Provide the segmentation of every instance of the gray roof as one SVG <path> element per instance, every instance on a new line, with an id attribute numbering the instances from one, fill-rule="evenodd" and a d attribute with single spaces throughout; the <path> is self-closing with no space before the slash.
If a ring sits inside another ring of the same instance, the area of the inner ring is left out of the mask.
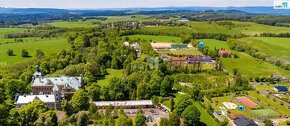
<path id="1" fill-rule="evenodd" d="M 53 91 L 60 91 L 61 89 L 56 83 L 53 88 Z"/>
<path id="2" fill-rule="evenodd" d="M 254 121 L 244 117 L 242 118 L 241 118 L 234 120 L 235 125 L 238 126 L 258 126 Z"/>
<path id="3" fill-rule="evenodd" d="M 14 104 L 26 104 L 30 102 L 31 102 L 36 99 L 39 100 L 40 100 L 46 103 L 51 103 L 55 102 L 55 96 L 52 94 L 48 95 L 18 95 L 16 96 Z"/>
<path id="4" fill-rule="evenodd" d="M 48 85 L 54 86 L 55 84 L 60 85 L 68 85 L 70 87 L 75 88 L 73 89 L 77 90 L 81 87 L 83 82 L 83 78 L 81 77 L 74 77 L 63 76 L 59 77 L 55 77 L 41 78 L 43 77 L 34 78 L 32 81 L 32 86 L 50 86 Z"/>

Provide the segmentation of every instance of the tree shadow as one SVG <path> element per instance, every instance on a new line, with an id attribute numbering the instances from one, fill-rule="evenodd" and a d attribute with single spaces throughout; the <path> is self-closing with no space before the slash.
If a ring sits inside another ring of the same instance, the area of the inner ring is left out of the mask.
<path id="1" fill-rule="evenodd" d="M 202 122 L 199 122 L 198 126 L 206 126 L 208 125 Z"/>

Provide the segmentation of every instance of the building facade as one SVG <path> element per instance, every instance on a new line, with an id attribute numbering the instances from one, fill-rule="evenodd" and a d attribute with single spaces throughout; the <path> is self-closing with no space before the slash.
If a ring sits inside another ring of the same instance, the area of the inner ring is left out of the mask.
<path id="1" fill-rule="evenodd" d="M 44 77 L 44 74 L 40 71 L 38 66 L 36 66 L 36 71 L 33 76 L 32 79 L 32 84 L 31 86 L 32 90 L 32 94 L 35 95 L 52 94 L 54 89 L 55 85 L 60 88 L 60 92 L 63 96 L 64 99 L 70 100 L 74 93 L 74 92 L 83 87 L 83 76 L 81 75 L 78 77 L 71 77 L 63 75 L 64 76 L 58 77 Z"/>

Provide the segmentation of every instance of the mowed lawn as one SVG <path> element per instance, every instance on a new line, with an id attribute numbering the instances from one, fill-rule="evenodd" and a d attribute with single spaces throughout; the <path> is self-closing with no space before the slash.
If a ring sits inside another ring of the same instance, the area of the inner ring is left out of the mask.
<path id="1" fill-rule="evenodd" d="M 208 114 L 206 110 L 207 109 L 202 108 L 202 107 L 198 102 L 194 102 L 193 104 L 196 108 L 197 106 L 197 108 L 200 112 L 201 113 L 200 120 L 202 122 L 209 126 L 218 126 L 218 124 L 213 117 Z"/>
<path id="2" fill-rule="evenodd" d="M 272 74 L 280 75 L 289 78 L 290 76 L 290 71 L 284 70 L 284 69 L 267 62 L 262 61 L 254 58 L 244 53 L 241 53 L 237 52 L 239 58 L 223 58 L 222 61 L 224 69 L 225 69 L 231 73 L 233 73 L 233 69 L 238 68 L 239 71 L 242 72 L 243 75 L 247 75 L 249 77 L 254 77 L 252 78 L 259 76 L 257 77 L 263 76 L 267 77 Z M 234 52 L 233 50 L 232 52 Z"/>
<path id="3" fill-rule="evenodd" d="M 139 40 L 137 39 L 149 41 L 164 42 L 168 42 L 172 43 L 170 42 L 177 43 L 181 43 L 181 39 L 180 37 L 168 36 L 161 36 L 145 35 L 132 35 L 128 36 L 127 37 L 129 37 L 130 40 Z M 126 36 L 123 37 L 123 38 L 126 37 Z"/>
<path id="4" fill-rule="evenodd" d="M 115 77 L 122 77 L 123 72 L 122 68 L 121 70 L 115 69 L 107 69 L 108 75 L 107 74 L 104 78 L 97 80 L 97 84 L 101 86 L 105 86 L 111 84 L 109 83 L 110 79 L 110 78 Z"/>
<path id="5" fill-rule="evenodd" d="M 279 116 L 280 114 L 275 111 L 271 109 L 258 109 L 256 110 L 251 110 L 253 113 L 254 114 L 260 117 L 264 117 L 275 116 Z"/>
<path id="6" fill-rule="evenodd" d="M 265 53 L 270 56 L 273 56 L 281 58 L 290 60 L 290 38 L 286 38 L 268 37 L 251 37 L 249 38 L 245 38 L 238 40 L 242 43 L 244 43 L 252 47 L 254 47 L 258 49 L 261 52 Z"/>
<path id="7" fill-rule="evenodd" d="M 3 65 L 7 65 L 22 61 L 27 60 L 33 57 L 35 55 L 35 50 L 37 49 L 41 49 L 44 53 L 47 56 L 62 49 L 66 49 L 71 47 L 70 46 L 66 39 L 52 39 L 50 40 L 45 40 L 26 42 L 20 43 L 16 43 L 0 45 L 0 66 Z M 29 53 L 30 57 L 31 55 L 32 57 L 24 58 L 21 55 L 21 53 L 22 49 L 26 49 Z M 7 55 L 7 51 L 8 49 L 12 49 L 14 52 L 15 56 L 9 56 Z"/>
<path id="8" fill-rule="evenodd" d="M 221 48 L 228 50 L 230 50 L 230 49 L 226 41 L 222 41 L 213 39 L 200 39 L 196 40 L 199 42 L 203 42 L 205 47 L 206 46 L 207 46 L 211 49 L 216 49 L 214 48 L 218 49 L 222 49 Z"/>

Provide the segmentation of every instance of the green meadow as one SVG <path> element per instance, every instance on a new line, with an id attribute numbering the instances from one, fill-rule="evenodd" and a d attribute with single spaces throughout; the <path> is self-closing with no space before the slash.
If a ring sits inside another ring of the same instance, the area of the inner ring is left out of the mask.
<path id="1" fill-rule="evenodd" d="M 270 37 L 251 37 L 249 38 L 243 38 L 239 40 L 242 43 L 244 43 L 252 47 L 256 48 L 261 52 L 265 53 L 266 54 L 270 57 L 273 56 L 281 58 L 290 60 L 290 38 L 286 38 Z"/>
<path id="2" fill-rule="evenodd" d="M 107 69 L 108 75 L 107 75 L 104 77 L 98 80 L 97 79 L 97 84 L 101 86 L 105 86 L 111 84 L 109 83 L 110 79 L 110 78 L 115 77 L 122 77 L 123 70 L 121 69 L 122 70 L 114 69 Z"/>
<path id="3" fill-rule="evenodd" d="M 18 28 L 0 28 L 0 36 L 5 34 L 12 33 L 23 32 L 27 30 L 28 29 Z"/>
<path id="4" fill-rule="evenodd" d="M 224 69 L 225 69 L 230 72 L 233 73 L 233 69 L 237 68 L 243 74 L 249 76 L 247 77 L 252 77 L 263 76 L 267 77 L 272 74 L 274 74 L 284 76 L 289 78 L 290 76 L 290 71 L 285 70 L 273 64 L 260 60 L 254 58 L 244 53 L 237 53 L 239 57 L 240 58 L 223 58 L 222 61 Z"/>
<path id="5" fill-rule="evenodd" d="M 153 26 L 147 27 L 143 27 L 143 30 L 150 32 L 153 32 L 162 34 L 166 34 L 168 33 L 172 34 L 176 34 L 189 33 L 187 34 L 194 33 L 208 33 L 221 34 L 236 35 L 241 33 L 254 36 L 252 35 L 263 33 L 285 33 L 290 31 L 290 27 L 281 27 L 271 26 L 253 23 L 254 22 L 246 22 L 228 21 L 233 23 L 233 25 L 220 25 L 214 22 L 207 22 L 203 21 L 205 22 L 191 22 L 187 23 L 187 26 L 183 26 L 179 27 L 175 26 L 157 26 L 159 27 Z"/>
<path id="6" fill-rule="evenodd" d="M 129 37 L 130 40 L 139 40 L 137 39 L 149 41 L 164 42 L 170 42 L 170 43 L 172 42 L 177 43 L 181 43 L 181 39 L 180 37 L 168 36 L 161 36 L 145 35 L 132 35 L 128 36 L 124 36 L 123 38 L 125 37 Z"/>
<path id="7" fill-rule="evenodd" d="M 226 41 L 222 41 L 213 39 L 200 39 L 196 40 L 199 42 L 203 42 L 205 45 L 206 46 L 207 46 L 211 49 L 216 49 L 214 48 L 218 49 L 225 48 L 223 49 L 229 50 L 230 50 L 230 49 Z"/>
<path id="8" fill-rule="evenodd" d="M 149 16 L 139 15 L 135 15 L 135 18 L 133 18 L 130 16 L 107 16 L 107 20 L 104 21 L 99 19 L 91 19 L 84 21 L 80 20 L 73 22 L 63 21 L 48 23 L 48 24 L 56 27 L 69 28 L 80 28 L 78 27 L 87 28 L 96 27 L 100 25 L 96 24 L 93 24 L 93 22 L 99 22 L 104 24 L 105 23 L 115 22 L 122 21 L 142 21 L 146 20 L 151 19 Z"/>
<path id="9" fill-rule="evenodd" d="M 47 56 L 58 51 L 62 49 L 70 48 L 70 46 L 66 39 L 52 39 L 50 40 L 45 40 L 26 42 L 20 43 L 16 43 L 0 45 L 1 50 L 0 51 L 0 66 L 3 65 L 7 65 L 19 62 L 30 59 L 31 58 L 35 55 L 35 50 L 37 49 L 41 49 L 44 53 Z M 31 55 L 32 57 L 25 58 L 21 56 L 21 53 L 22 49 L 26 49 L 29 53 L 30 57 Z M 8 56 L 6 52 L 7 52 L 8 49 L 12 49 L 14 52 L 15 56 Z"/>

